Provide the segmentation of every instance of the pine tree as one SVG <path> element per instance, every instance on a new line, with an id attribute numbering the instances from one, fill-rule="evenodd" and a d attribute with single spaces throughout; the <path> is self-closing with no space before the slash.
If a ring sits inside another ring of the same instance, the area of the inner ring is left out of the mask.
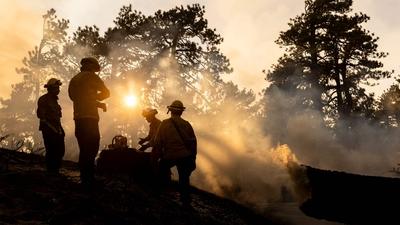
<path id="1" fill-rule="evenodd" d="M 352 0 L 305 0 L 305 12 L 290 21 L 288 30 L 281 33 L 277 42 L 280 46 L 284 47 L 286 52 L 267 75 L 267 79 L 274 88 L 297 95 L 297 104 L 305 108 L 318 110 L 324 117 L 329 126 L 337 126 L 339 121 L 350 121 L 355 118 L 362 117 L 369 117 L 373 115 L 373 95 L 368 95 L 362 85 L 373 85 L 374 81 L 391 76 L 391 72 L 381 70 L 383 65 L 379 60 L 388 54 L 378 51 L 378 38 L 372 33 L 364 29 L 361 25 L 370 20 L 368 16 L 362 13 L 352 14 Z M 345 122 L 344 127 L 349 127 L 352 125 Z"/>
<path id="2" fill-rule="evenodd" d="M 383 93 L 378 102 L 377 119 L 379 120 L 380 124 L 386 127 L 396 128 L 400 128 L 400 85 L 399 87 L 400 79 L 399 81 L 398 79 L 396 84 L 391 85 L 391 87 Z"/>
<path id="3" fill-rule="evenodd" d="M 2 129 L 3 133 L 21 133 L 35 145 L 42 139 L 38 137 L 36 111 L 37 97 L 45 91 L 42 87 L 51 76 L 61 79 L 63 83 L 61 90 L 59 102 L 63 109 L 63 119 L 69 119 L 62 125 L 70 132 L 73 132 L 73 123 L 69 120 L 72 114 L 71 103 L 66 92 L 69 80 L 79 72 L 80 61 L 83 57 L 92 56 L 98 59 L 102 69 L 99 74 L 111 91 L 111 96 L 107 101 L 109 111 L 101 116 L 107 125 L 102 140 L 110 140 L 117 133 L 125 135 L 134 140 L 145 124 L 141 119 L 133 119 L 131 115 L 140 115 L 140 109 L 128 109 L 123 107 L 122 99 L 132 91 L 139 96 L 141 107 L 163 108 L 176 99 L 181 99 L 186 105 L 190 105 L 191 112 L 200 116 L 207 112 L 217 113 L 224 112 L 223 108 L 230 108 L 241 111 L 247 117 L 253 109 L 251 105 L 255 98 L 253 91 L 239 89 L 235 84 L 223 81 L 220 75 L 232 72 L 228 58 L 218 49 L 223 39 L 215 30 L 210 28 L 205 17 L 205 8 L 197 4 L 184 7 L 182 6 L 164 11 L 160 10 L 149 16 L 145 16 L 130 5 L 122 7 L 112 26 L 102 35 L 96 25 L 79 27 L 71 36 L 67 36 L 68 20 L 58 20 L 53 9 L 44 18 L 46 24 L 42 42 L 24 61 L 25 67 L 18 71 L 24 75 L 24 81 L 15 85 L 10 99 L 2 100 L 3 108 L 1 108 L 4 119 Z M 69 139 L 74 137 L 66 136 L 67 149 L 71 148 Z M 18 125 L 15 120 L 22 121 Z"/>
<path id="4" fill-rule="evenodd" d="M 2 129 L 2 134 L 13 134 L 15 139 L 25 141 L 25 150 L 37 148 L 41 139 L 38 135 L 38 124 L 36 116 L 36 108 L 37 100 L 44 91 L 43 86 L 50 77 L 55 77 L 65 81 L 61 70 L 62 66 L 62 48 L 67 39 L 67 35 L 66 30 L 68 29 L 69 21 L 64 19 L 57 19 L 56 13 L 54 9 L 50 9 L 43 17 L 43 35 L 40 43 L 33 50 L 28 52 L 28 57 L 23 58 L 23 67 L 16 70 L 18 74 L 22 75 L 24 79 L 20 83 L 13 85 L 12 93 L 9 99 L 1 99 Z"/>

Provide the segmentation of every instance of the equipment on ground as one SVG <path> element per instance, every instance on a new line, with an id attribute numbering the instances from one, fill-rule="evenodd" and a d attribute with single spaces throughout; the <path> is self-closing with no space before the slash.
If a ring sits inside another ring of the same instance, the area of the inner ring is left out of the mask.
<path id="1" fill-rule="evenodd" d="M 121 135 L 116 135 L 112 140 L 112 144 L 108 145 L 108 148 L 104 149 L 101 151 L 97 160 L 96 171 L 102 174 L 127 174 L 135 178 L 142 179 L 148 179 L 154 177 L 154 170 L 152 166 L 152 160 L 151 153 L 147 152 L 143 152 L 139 151 L 134 148 L 129 148 L 126 137 Z"/>

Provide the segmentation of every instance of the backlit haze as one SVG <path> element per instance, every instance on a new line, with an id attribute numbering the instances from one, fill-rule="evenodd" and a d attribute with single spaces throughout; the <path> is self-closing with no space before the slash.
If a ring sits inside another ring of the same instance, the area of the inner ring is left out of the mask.
<path id="1" fill-rule="evenodd" d="M 166 10 L 178 5 L 185 5 L 195 3 L 199 3 L 206 6 L 206 14 L 210 27 L 217 29 L 224 39 L 221 48 L 223 53 L 230 59 L 234 72 L 224 79 L 232 80 L 243 88 L 251 88 L 257 93 L 267 85 L 261 71 L 270 67 L 282 54 L 282 50 L 274 43 L 280 32 L 288 28 L 287 24 L 289 20 L 304 11 L 304 1 L 298 0 L 255 0 L 249 1 L 239 0 L 193 1 L 189 0 L 181 1 L 176 0 L 172 1 L 162 0 L 149 1 L 139 0 L 135 1 L 119 0 L 112 1 L 102 0 L 95 1 L 65 0 L 54 1 L 50 0 L 37 0 L 33 1 L 23 0 L 0 0 L 0 64 L 0 97 L 7 97 L 10 93 L 12 84 L 22 79 L 15 71 L 15 67 L 21 66 L 21 61 L 34 46 L 40 43 L 42 28 L 42 16 L 48 9 L 53 8 L 57 11 L 57 16 L 70 20 L 70 32 L 74 31 L 79 26 L 96 24 L 102 32 L 112 25 L 113 21 L 122 5 L 132 4 L 134 8 L 148 15 L 159 9 Z M 396 75 L 400 69 L 398 61 L 400 57 L 400 46 L 398 42 L 400 35 L 400 2 L 396 0 L 356 0 L 353 7 L 355 12 L 361 11 L 372 17 L 365 27 L 380 37 L 379 49 L 390 54 L 383 61 L 387 70 L 394 69 Z M 379 94 L 390 85 L 392 81 L 382 81 L 380 86 L 375 87 L 371 90 Z"/>
<path id="2" fill-rule="evenodd" d="M 278 38 L 279 32 L 287 29 L 289 20 L 304 11 L 304 0 L 225 0 L 177 1 L 157 0 L 151 1 L 139 0 L 135 1 L 117 0 L 112 1 L 100 0 L 83 1 L 79 0 L 42 0 L 28 1 L 18 0 L 12 1 L 0 0 L 0 97 L 7 98 L 11 90 L 11 85 L 23 79 L 15 71 L 29 51 L 39 44 L 42 36 L 42 16 L 48 9 L 53 8 L 57 11 L 58 18 L 70 19 L 70 32 L 75 31 L 78 26 L 97 25 L 102 33 L 112 25 L 114 19 L 123 5 L 132 4 L 134 9 L 149 15 L 159 9 L 167 10 L 179 5 L 198 3 L 205 6 L 206 14 L 210 28 L 214 28 L 224 39 L 220 49 L 229 59 L 234 71 L 223 79 L 231 80 L 241 88 L 253 89 L 256 94 L 267 86 L 262 70 L 268 70 L 284 52 L 274 41 Z M 378 174 L 396 163 L 395 153 L 398 149 L 395 142 L 383 146 L 372 138 L 382 135 L 366 125 L 360 129 L 365 135 L 365 141 L 350 153 L 341 145 L 332 141 L 326 128 L 313 121 L 309 121 L 310 115 L 317 119 L 318 114 L 298 115 L 291 117 L 288 123 L 288 138 L 294 145 L 274 145 L 265 133 L 259 121 L 246 121 L 246 116 L 235 113 L 235 98 L 231 100 L 218 116 L 198 117 L 190 113 L 190 102 L 184 101 L 188 109 L 183 116 L 192 122 L 199 140 L 198 168 L 192 180 L 197 186 L 221 194 L 230 195 L 245 202 L 258 203 L 267 199 L 277 199 L 280 186 L 288 184 L 288 175 L 284 165 L 288 157 L 311 165 L 334 169 L 338 168 L 352 171 Z M 400 70 L 400 42 L 400 0 L 354 0 L 354 12 L 363 12 L 370 16 L 371 20 L 363 26 L 380 37 L 378 50 L 390 53 L 388 57 L 382 60 L 387 70 L 395 70 L 395 76 Z M 142 134 L 148 129 L 147 124 L 140 114 L 140 106 L 135 105 L 139 94 L 133 91 L 141 88 L 132 84 L 132 91 L 121 88 L 111 91 L 115 106 L 109 103 L 110 111 L 118 109 L 116 101 L 120 101 L 126 111 L 126 118 L 120 118 L 120 121 L 129 121 L 115 128 L 116 121 L 101 113 L 102 134 L 116 134 L 113 130 L 128 130 L 131 123 L 139 123 L 143 125 Z M 64 106 L 63 111 L 63 124 L 67 133 L 66 138 L 74 141 L 71 106 Z M 380 85 L 369 90 L 379 95 L 392 83 L 384 80 Z M 163 119 L 167 118 L 166 109 L 159 109 L 158 118 Z M 109 137 L 102 136 L 102 147 L 109 142 Z M 181 96 L 172 89 L 169 94 L 173 96 Z M 220 121 L 236 121 L 221 126 Z M 282 97 L 276 101 L 284 103 L 286 99 Z M 135 148 L 136 139 L 129 143 Z M 66 150 L 77 153 L 77 148 Z M 386 151 L 378 152 L 378 148 Z"/>

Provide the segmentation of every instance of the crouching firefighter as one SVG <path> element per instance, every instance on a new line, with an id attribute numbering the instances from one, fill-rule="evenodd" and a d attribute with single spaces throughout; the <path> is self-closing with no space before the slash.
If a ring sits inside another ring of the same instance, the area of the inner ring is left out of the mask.
<path id="1" fill-rule="evenodd" d="M 159 167 L 161 179 L 168 180 L 170 175 L 170 168 L 176 166 L 178 171 L 179 179 L 179 185 L 180 199 L 184 207 L 191 208 L 190 201 L 191 203 L 190 192 L 190 175 L 196 168 L 197 140 L 193 128 L 189 122 L 180 117 L 185 109 L 182 102 L 177 100 L 167 107 L 168 111 L 167 113 L 171 112 L 171 118 L 162 121 L 155 138 L 155 148 L 161 152 Z"/>
<path id="2" fill-rule="evenodd" d="M 156 119 L 156 114 L 159 112 L 155 109 L 149 108 L 142 110 L 142 115 L 146 120 L 149 124 L 149 131 L 148 135 L 144 138 L 140 138 L 140 141 L 137 143 L 141 145 L 141 147 L 137 150 L 141 151 L 144 151 L 150 147 L 153 147 L 154 143 L 154 139 L 158 129 L 161 122 L 157 117 Z"/>
<path id="3" fill-rule="evenodd" d="M 47 171 L 52 174 L 58 174 L 61 166 L 62 159 L 65 153 L 65 147 L 64 138 L 65 134 L 61 124 L 60 118 L 62 117 L 61 107 L 58 103 L 58 95 L 60 92 L 60 87 L 62 84 L 60 80 L 54 78 L 50 78 L 45 86 L 43 87 L 47 88 L 47 93 L 41 96 L 38 100 L 37 116 L 40 120 L 40 124 L 39 129 L 42 133 L 46 152 L 45 159 Z"/>

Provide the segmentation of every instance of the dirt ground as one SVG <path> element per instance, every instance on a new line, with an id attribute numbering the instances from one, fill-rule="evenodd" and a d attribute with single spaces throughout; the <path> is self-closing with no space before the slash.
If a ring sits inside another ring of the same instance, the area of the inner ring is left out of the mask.
<path id="1" fill-rule="evenodd" d="M 173 185 L 167 190 L 160 190 L 145 184 L 138 184 L 124 176 L 116 177 L 100 177 L 101 184 L 90 190 L 83 188 L 79 183 L 79 174 L 76 163 L 65 161 L 60 175 L 56 176 L 47 174 L 43 166 L 43 157 L 3 151 L 0 155 L 1 159 L 0 184 L 0 224 L 140 224 L 144 225 L 169 224 L 275 224 L 267 218 L 257 214 L 246 208 L 227 200 L 199 190 L 194 190 L 193 197 L 192 210 L 187 210 L 181 206 L 175 186 Z"/>
<path id="2" fill-rule="evenodd" d="M 306 216 L 300 211 L 295 203 L 278 203 L 269 205 L 264 212 L 256 212 L 234 202 L 194 188 L 193 193 L 192 211 L 182 207 L 179 200 L 176 184 L 162 191 L 147 184 L 138 183 L 125 176 L 99 177 L 101 184 L 90 190 L 83 188 L 79 183 L 79 174 L 76 163 L 68 161 L 63 162 L 61 174 L 56 176 L 47 174 L 43 166 L 43 157 L 39 156 L 0 150 L 0 224 L 136 224 L 147 225 L 167 224 L 182 225 L 191 224 L 242 225 L 249 224 L 253 225 L 284 224 L 331 225 L 336 224 L 314 219 Z"/>

